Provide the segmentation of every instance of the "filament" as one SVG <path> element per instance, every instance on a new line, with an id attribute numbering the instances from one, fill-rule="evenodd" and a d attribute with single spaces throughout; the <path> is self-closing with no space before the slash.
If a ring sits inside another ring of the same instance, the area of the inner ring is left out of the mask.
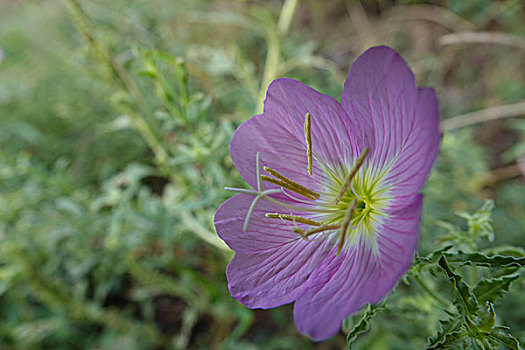
<path id="1" fill-rule="evenodd" d="M 364 149 L 364 150 L 360 157 L 358 159 L 355 166 L 345 180 L 345 181 L 340 189 L 338 194 L 335 199 L 334 203 L 336 206 L 347 191 L 351 184 L 353 179 L 363 163 L 365 158 L 367 155 L 369 151 L 368 147 Z"/>

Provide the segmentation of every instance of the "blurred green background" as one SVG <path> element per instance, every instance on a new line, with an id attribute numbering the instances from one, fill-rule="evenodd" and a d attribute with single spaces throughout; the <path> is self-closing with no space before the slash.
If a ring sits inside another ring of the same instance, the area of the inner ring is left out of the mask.
<path id="1" fill-rule="evenodd" d="M 445 130 L 438 162 L 425 189 L 425 210 L 419 251 L 424 254 L 441 247 L 440 237 L 448 233 L 443 221 L 465 226 L 455 211 L 475 211 L 487 198 L 496 200 L 493 222 L 496 234 L 494 244 L 524 247 L 525 224 L 525 3 L 521 0 L 435 0 L 292 1 L 234 0 L 88 0 L 73 1 L 0 0 L 0 46 L 4 54 L 0 66 L 0 349 L 340 349 L 345 343 L 343 333 L 324 343 L 314 343 L 294 329 L 291 305 L 272 310 L 248 310 L 229 296 L 224 270 L 232 254 L 214 234 L 213 212 L 230 194 L 222 190 L 226 186 L 244 186 L 228 155 L 228 144 L 235 127 L 258 112 L 268 81 L 281 76 L 296 78 L 338 99 L 351 62 L 370 45 L 387 44 L 399 51 L 416 73 L 418 84 L 432 86 L 437 90 Z M 439 314 L 417 286 L 402 282 L 392 297 L 395 306 L 409 307 L 402 312 L 387 312 L 375 318 L 371 332 L 358 339 L 358 349 L 421 349 L 438 327 Z M 525 284 L 520 280 L 497 308 L 499 322 L 511 327 L 513 335 L 525 341 Z"/>

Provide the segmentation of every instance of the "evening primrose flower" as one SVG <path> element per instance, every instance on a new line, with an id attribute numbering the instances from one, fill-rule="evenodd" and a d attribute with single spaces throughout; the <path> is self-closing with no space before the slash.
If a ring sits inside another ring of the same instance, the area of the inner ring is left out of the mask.
<path id="1" fill-rule="evenodd" d="M 231 157 L 241 176 L 253 189 L 226 188 L 238 193 L 219 208 L 215 216 L 215 224 L 218 234 L 236 254 L 226 269 L 229 288 L 232 296 L 250 308 L 271 308 L 294 302 L 294 317 L 297 329 L 318 341 L 333 336 L 340 329 L 342 320 L 368 303 L 377 303 L 390 291 L 409 266 L 416 249 L 422 203 L 421 189 L 437 156 L 439 141 L 439 115 L 437 99 L 433 89 L 416 87 L 413 73 L 401 57 L 389 47 L 374 47 L 365 52 L 353 64 L 344 85 L 341 103 L 295 80 L 284 78 L 276 80 L 268 87 L 263 114 L 255 116 L 241 125 L 234 134 L 230 144 Z"/>

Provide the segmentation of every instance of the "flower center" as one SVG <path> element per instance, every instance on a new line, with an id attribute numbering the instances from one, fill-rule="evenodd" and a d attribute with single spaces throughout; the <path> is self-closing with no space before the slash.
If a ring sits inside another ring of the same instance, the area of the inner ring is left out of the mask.
<path id="1" fill-rule="evenodd" d="M 286 177 L 274 170 L 266 166 L 262 169 L 269 175 L 260 175 L 261 169 L 258 152 L 256 158 L 257 190 L 251 190 L 231 188 L 226 189 L 255 196 L 246 216 L 243 229 L 247 229 L 249 221 L 255 207 L 259 200 L 264 199 L 278 205 L 289 213 L 266 213 L 266 217 L 292 222 L 291 230 L 305 239 L 315 239 L 319 237 L 328 237 L 338 241 L 338 254 L 346 242 L 353 242 L 357 237 L 366 236 L 374 243 L 372 224 L 384 215 L 385 193 L 377 186 L 377 182 L 370 181 L 371 177 L 367 171 L 362 167 L 369 150 L 365 148 L 358 159 L 356 159 L 352 167 L 343 164 L 337 168 L 343 170 L 344 179 L 339 176 L 323 163 L 324 172 L 320 178 L 326 179 L 322 184 L 324 189 L 318 193 Z M 304 126 L 306 146 L 306 153 L 308 161 L 307 174 L 312 176 L 312 163 L 313 155 L 312 146 L 310 114 L 306 113 Z M 263 190 L 262 182 L 271 183 L 280 187 L 267 190 Z M 284 202 L 272 196 L 276 194 L 283 194 L 293 200 Z M 304 215 L 295 215 L 300 211 Z"/>

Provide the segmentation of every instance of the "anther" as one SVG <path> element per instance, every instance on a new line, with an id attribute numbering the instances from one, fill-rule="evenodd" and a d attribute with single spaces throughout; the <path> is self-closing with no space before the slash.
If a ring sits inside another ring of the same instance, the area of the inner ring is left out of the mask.
<path id="1" fill-rule="evenodd" d="M 307 112 L 305 116 L 304 128 L 305 140 L 306 140 L 308 165 L 308 174 L 312 176 L 312 148 L 311 127 L 311 117 L 309 112 Z"/>
<path id="2" fill-rule="evenodd" d="M 322 222 L 318 222 L 311 219 L 293 215 L 282 214 L 276 213 L 266 213 L 265 216 L 269 218 L 276 219 L 291 221 L 295 223 L 301 223 L 306 224 L 312 226 L 322 226 L 323 224 Z"/>
<path id="3" fill-rule="evenodd" d="M 355 166 L 345 180 L 345 181 L 339 191 L 334 202 L 336 206 L 350 187 L 353 179 L 362 165 L 369 151 L 368 147 L 366 148 L 365 148 L 363 152 L 358 159 Z"/>
<path id="4" fill-rule="evenodd" d="M 287 186 L 280 186 L 288 189 L 291 191 L 302 195 L 306 194 L 308 195 L 304 197 L 314 197 L 313 199 L 320 197 L 320 194 L 309 189 L 287 178 L 276 171 L 266 166 L 262 168 L 270 174 L 281 181 L 279 183 L 283 183 Z M 276 184 L 276 180 L 262 174 L 261 178 L 262 180 Z"/>
<path id="5" fill-rule="evenodd" d="M 300 229 L 297 224 L 295 217 L 296 216 L 294 216 L 290 214 L 291 218 L 292 216 L 292 221 L 294 226 L 292 231 L 295 232 L 299 233 L 301 235 L 301 237 L 303 237 L 302 235 L 304 232 L 304 230 Z M 302 232 L 300 233 L 298 232 Z"/>
<path id="6" fill-rule="evenodd" d="M 354 199 L 348 209 L 341 225 L 341 229 L 340 231 L 341 235 L 340 240 L 338 246 L 337 254 L 338 256 L 344 244 L 346 233 L 350 224 L 353 214 L 357 206 L 357 201 L 358 200 Z"/>
<path id="7" fill-rule="evenodd" d="M 303 239 L 308 240 L 306 236 L 303 234 L 305 234 L 305 230 L 298 227 L 295 227 L 291 230 L 295 233 L 299 234 Z"/>
<path id="8" fill-rule="evenodd" d="M 291 191 L 301 195 L 311 200 L 315 200 L 317 198 L 315 197 L 309 193 L 297 187 L 295 187 L 291 184 L 277 179 L 262 175 L 261 178 L 262 180 L 267 182 L 272 183 L 283 188 L 283 189 L 287 189 Z"/>
<path id="9" fill-rule="evenodd" d="M 336 230 L 340 228 L 342 226 L 339 224 L 325 224 L 318 227 L 310 229 L 305 231 L 304 236 L 307 237 L 310 235 L 317 233 L 318 233 L 329 230 Z"/>

